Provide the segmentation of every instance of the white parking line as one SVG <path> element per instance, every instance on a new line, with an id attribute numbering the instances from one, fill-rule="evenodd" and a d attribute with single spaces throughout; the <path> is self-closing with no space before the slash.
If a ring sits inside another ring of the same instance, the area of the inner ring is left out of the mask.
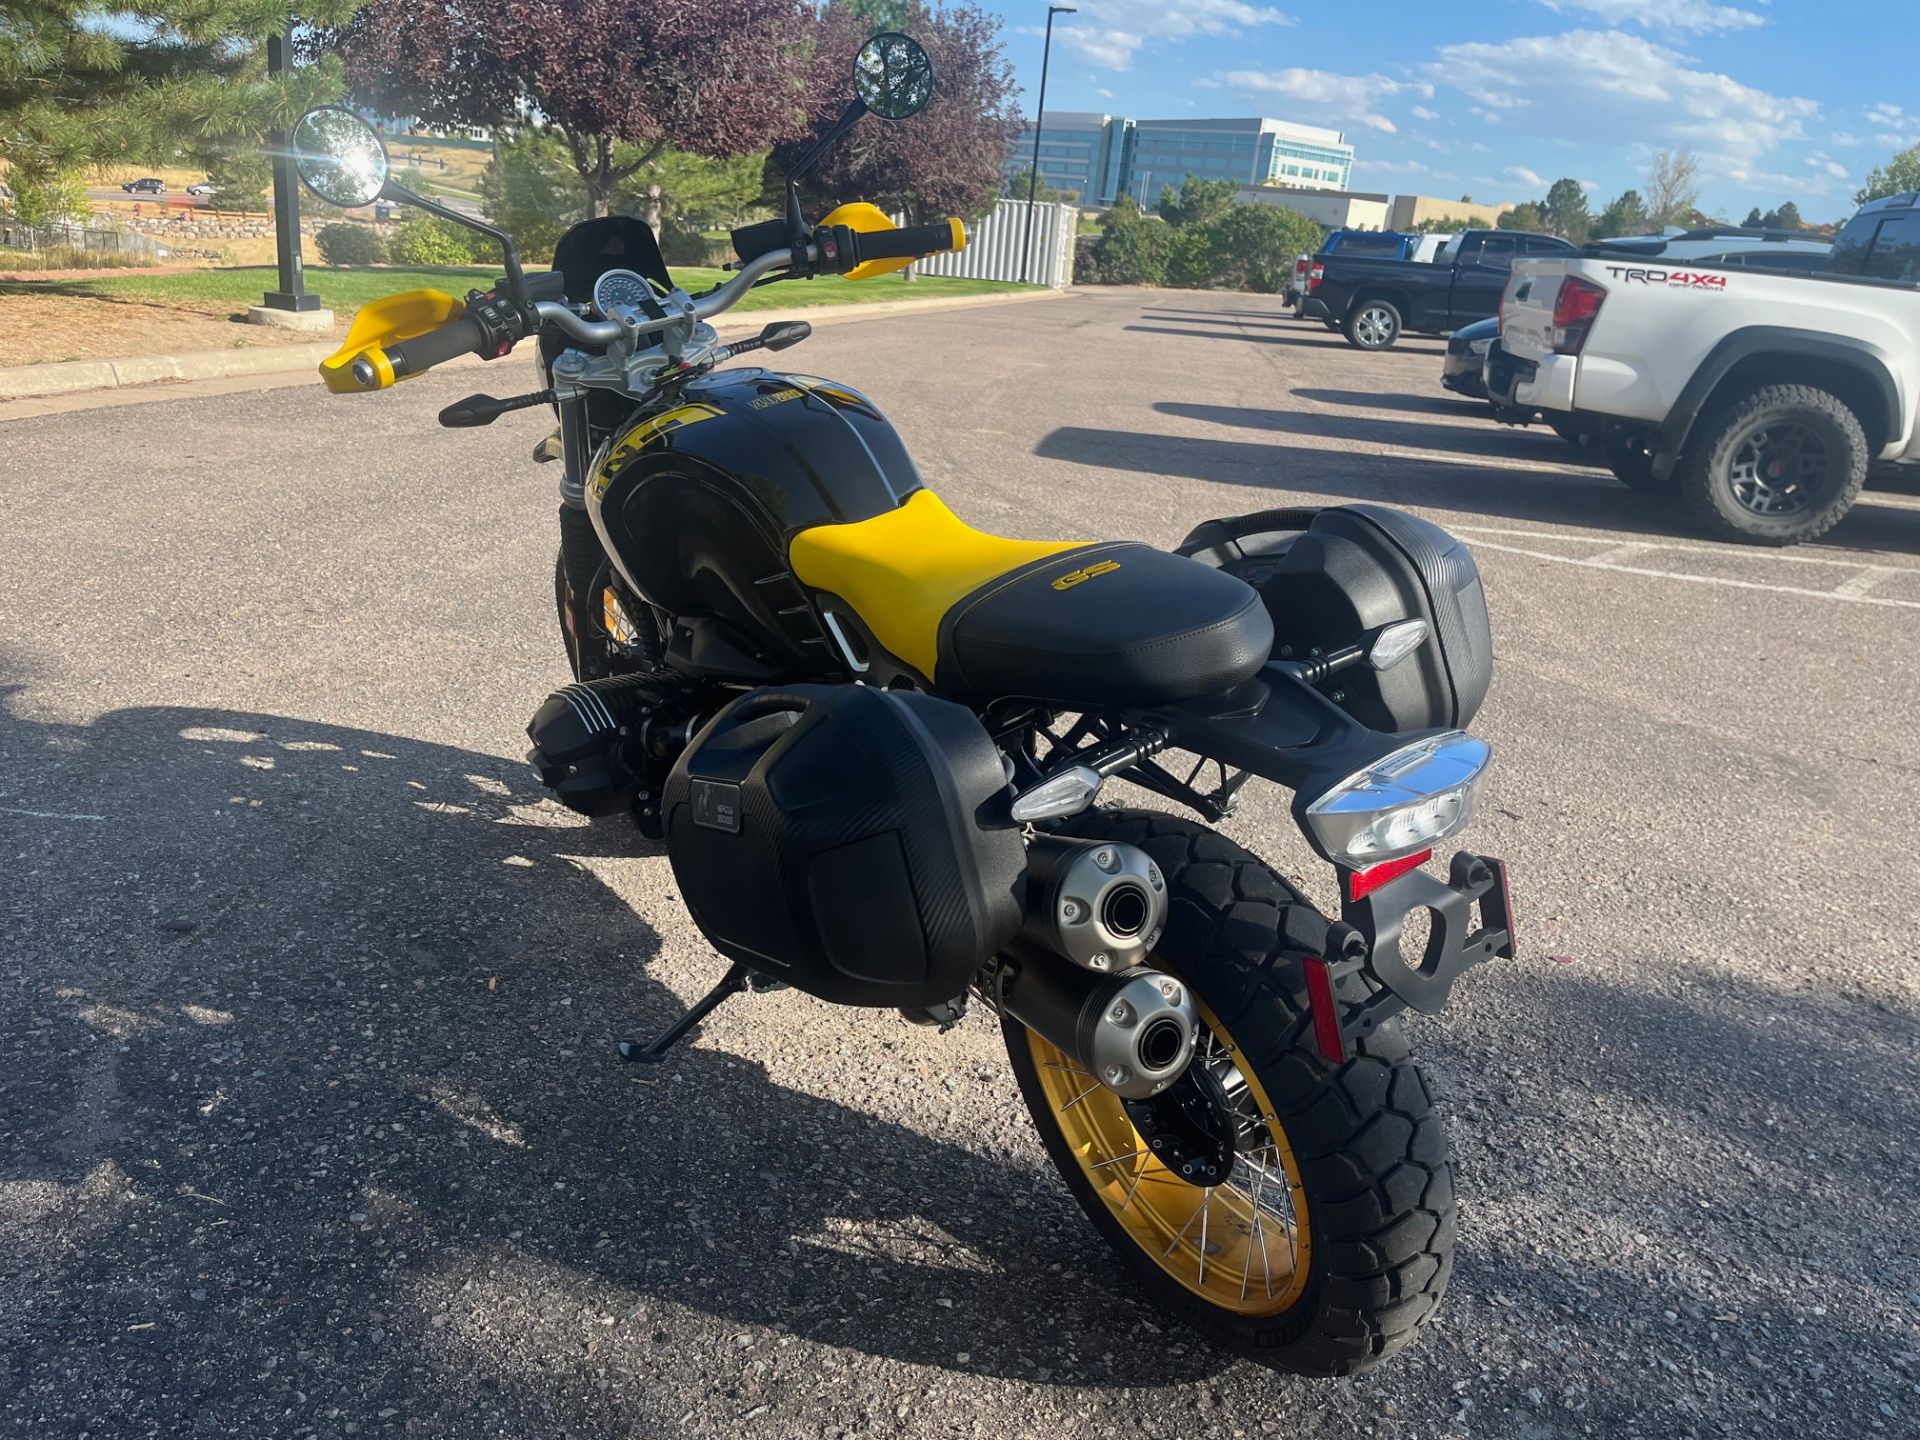
<path id="1" fill-rule="evenodd" d="M 1862 569 L 1900 573 L 1920 573 L 1920 566 L 1899 566 L 1876 562 L 1872 564 L 1849 558 L 1839 558 L 1819 553 L 1806 554 L 1728 545 L 1693 544 L 1663 541 L 1629 542 L 1650 551 L 1671 551 L 1732 557 L 1772 564 L 1820 565 L 1857 570 Z M 1568 543 L 1597 544 L 1605 543 L 1614 537 L 1451 523 L 1448 528 L 1464 532 Z M 1600 559 L 1606 551 L 1587 559 Z M 1827 547 L 1813 546 L 1816 552 Z"/>
<path id="2" fill-rule="evenodd" d="M 1858 593 L 1842 593 L 1847 589 L 1825 590 L 1716 576 L 1699 575 L 1558 554 L 1490 541 L 1480 541 L 1477 548 L 1519 555 L 1562 564 L 1632 575 L 1731 588 L 1766 591 L 1839 602 L 1893 608 L 1920 609 L 1920 601 L 1893 599 Z M 1548 539 L 1572 538 L 1555 535 L 1541 535 Z"/>
<path id="3" fill-rule="evenodd" d="M 1836 587 L 1835 594 L 1849 598 L 1861 597 L 1883 582 L 1901 573 L 1901 568 L 1875 564 L 1863 566 L 1856 575 Z"/>

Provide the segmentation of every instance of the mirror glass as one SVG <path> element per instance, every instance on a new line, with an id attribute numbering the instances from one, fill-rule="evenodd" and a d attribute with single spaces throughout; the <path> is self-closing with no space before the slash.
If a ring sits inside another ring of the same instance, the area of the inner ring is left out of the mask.
<path id="1" fill-rule="evenodd" d="M 383 141 L 364 120 L 341 107 L 331 106 L 308 111 L 296 122 L 291 137 L 296 169 L 302 181 L 318 198 L 346 209 L 367 205 L 380 195 L 388 180 L 389 160 Z"/>
<path id="2" fill-rule="evenodd" d="M 854 60 L 853 77 L 855 93 L 871 112 L 889 120 L 905 119 L 925 108 L 934 90 L 933 64 L 924 48 L 916 41 L 901 33 L 885 32 L 871 37 L 859 50 Z"/>

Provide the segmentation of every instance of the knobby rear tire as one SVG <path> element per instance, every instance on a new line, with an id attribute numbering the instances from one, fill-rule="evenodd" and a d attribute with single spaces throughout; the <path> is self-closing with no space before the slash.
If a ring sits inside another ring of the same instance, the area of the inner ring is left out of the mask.
<path id="1" fill-rule="evenodd" d="M 1170 885 L 1170 921 L 1153 963 L 1185 980 L 1247 1058 L 1283 1129 L 1298 1169 L 1305 1205 L 1306 1279 L 1296 1298 L 1277 1314 L 1247 1315 L 1210 1302 L 1176 1279 L 1130 1235 L 1067 1141 L 1042 1085 L 1029 1032 L 1015 1019 L 1002 1021 L 1012 1066 L 1046 1149 L 1079 1204 L 1135 1277 L 1161 1305 L 1225 1348 L 1271 1367 L 1312 1376 L 1353 1375 L 1378 1365 L 1409 1343 L 1434 1314 L 1450 1281 L 1455 1233 L 1454 1194 L 1445 1136 L 1427 1084 L 1396 1021 L 1384 1023 L 1341 1066 L 1328 1065 L 1315 1046 L 1300 961 L 1326 925 L 1308 901 L 1259 858 L 1202 825 L 1160 813 L 1102 810 L 1068 823 L 1071 833 L 1137 845 L 1154 858 Z M 1338 997 L 1346 1007 L 1365 999 L 1364 981 L 1345 981 Z"/>

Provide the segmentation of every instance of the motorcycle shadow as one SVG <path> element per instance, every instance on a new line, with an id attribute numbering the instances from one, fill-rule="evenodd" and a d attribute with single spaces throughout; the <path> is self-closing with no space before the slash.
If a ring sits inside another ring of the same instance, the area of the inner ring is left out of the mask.
<path id="1" fill-rule="evenodd" d="M 0 758 L 10 776 L 0 844 L 16 861 L 15 967 L 0 974 L 22 1003 L 0 1006 L 0 1111 L 10 1118 L 0 1158 L 0 1229 L 20 1223 L 26 1279 L 59 1316 L 0 1337 L 23 1376 L 77 1364 L 160 1405 L 191 1395 L 148 1393 L 124 1330 L 157 1321 L 185 1373 L 220 1372 L 251 1401 L 278 1403 L 290 1386 L 316 1404 L 379 1386 L 416 1405 L 423 1367 L 438 1407 L 562 1388 L 597 1397 L 594 1364 L 657 1368 L 691 1344 L 728 1369 L 767 1343 L 747 1325 L 874 1357 L 1045 1383 L 1151 1386 L 1201 1379 L 1230 1363 L 1134 1297 L 1039 1153 L 1005 1068 L 887 1016 L 830 1010 L 792 992 L 736 999 L 661 1067 L 621 1067 L 612 1042 L 659 1028 L 685 1004 L 656 977 L 663 941 L 622 896 L 672 884 L 666 860 L 623 821 L 587 823 L 545 800 L 525 767 L 490 754 L 278 716 L 180 708 L 124 709 L 78 725 L 30 719 L 0 693 Z M 805 1084 L 871 1072 L 877 1096 L 950 1140 L 778 1082 L 747 1053 L 787 1034 L 818 1050 L 782 1068 Z M 681 953 L 699 942 L 676 905 L 648 902 Z M 719 972 L 675 974 L 687 999 Z M 992 1111 L 985 1134 L 953 1121 Z"/>

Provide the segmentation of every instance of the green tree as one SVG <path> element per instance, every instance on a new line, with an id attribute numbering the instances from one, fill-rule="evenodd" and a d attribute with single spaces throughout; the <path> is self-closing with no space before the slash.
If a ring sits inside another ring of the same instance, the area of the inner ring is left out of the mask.
<path id="1" fill-rule="evenodd" d="M 385 242 L 379 233 L 366 224 L 338 221 L 321 226 L 313 236 L 323 262 L 330 266 L 383 264 L 387 258 Z"/>
<path id="2" fill-rule="evenodd" d="M 339 68 L 330 62 L 269 78 L 266 69 L 266 41 L 287 31 L 295 8 L 281 0 L 141 0 L 131 5 L 104 0 L 10 0 L 0 22 L 0 149 L 10 163 L 15 188 L 109 162 L 207 161 L 233 142 L 257 145 L 269 130 L 285 124 L 305 108 L 340 93 Z M 302 24 L 339 24 L 351 15 L 359 0 L 303 0 L 297 8 Z"/>
<path id="3" fill-rule="evenodd" d="M 548 259 L 561 235 L 586 213 L 586 193 L 563 138 L 545 129 L 531 128 L 495 136 L 494 155 L 477 183 L 489 220 L 512 236 L 524 258 Z"/>
<path id="4" fill-rule="evenodd" d="M 1544 204 L 1545 222 L 1549 232 L 1578 244 L 1587 239 L 1592 223 L 1585 190 L 1577 179 L 1567 177 L 1556 180 L 1550 188 Z"/>
<path id="5" fill-rule="evenodd" d="M 1101 236 L 1091 249 L 1101 284 L 1163 285 L 1166 281 L 1174 244 L 1174 229 L 1158 219 L 1145 215 L 1131 196 L 1122 195 L 1101 219 Z"/>
<path id="6" fill-rule="evenodd" d="M 1629 189 L 1609 203 L 1596 219 L 1591 229 L 1591 234 L 1602 238 L 1618 238 L 1647 232 L 1650 224 L 1642 198 L 1637 190 Z"/>
<path id="7" fill-rule="evenodd" d="M 51 174 L 24 173 L 17 167 L 12 171 L 11 184 L 14 191 L 13 211 L 18 220 L 31 225 L 84 220 L 90 211 L 84 176 L 74 172 L 58 172 Z"/>
<path id="8" fill-rule="evenodd" d="M 642 214 L 660 226 L 674 225 L 693 230 L 733 226 L 761 199 L 767 151 L 722 158 L 712 158 L 669 148 L 649 159 L 616 189 L 613 208 L 618 212 Z"/>
<path id="9" fill-rule="evenodd" d="M 1028 191 L 1035 175 L 1031 165 L 1024 167 L 1007 181 L 1004 192 L 1008 197 L 1024 201 L 1028 198 Z M 1050 203 L 1059 201 L 1062 197 L 1060 191 L 1051 186 L 1042 177 L 1034 196 L 1036 203 Z"/>
<path id="10" fill-rule="evenodd" d="M 1261 204 L 1234 204 L 1203 228 L 1210 271 L 1203 285 L 1269 294 L 1281 292 L 1290 278 L 1295 255 L 1316 252 L 1325 239 L 1325 230 L 1315 222 L 1284 206 Z"/>
<path id="11" fill-rule="evenodd" d="M 1873 200 L 1896 194 L 1920 190 L 1920 144 L 1896 154 L 1885 166 L 1875 168 L 1868 173 L 1865 185 L 1855 196 L 1855 205 L 1864 205 Z"/>
<path id="12" fill-rule="evenodd" d="M 1528 201 L 1520 204 L 1500 214 L 1495 222 L 1498 229 L 1536 232 L 1544 230 L 1547 221 L 1543 203 Z"/>
<path id="13" fill-rule="evenodd" d="M 1763 228 L 1790 231 L 1804 230 L 1806 227 L 1795 202 L 1787 201 L 1776 209 L 1768 212 L 1762 217 L 1760 223 Z"/>
<path id="14" fill-rule="evenodd" d="M 1758 206 L 1753 206 L 1742 224 L 1743 228 L 1763 228 L 1765 221 L 1765 217 Z"/>
<path id="15" fill-rule="evenodd" d="M 209 203 L 213 209 L 225 211 L 263 211 L 269 208 L 268 194 L 271 184 L 271 163 L 260 149 L 250 145 L 235 145 L 221 152 L 207 162 L 207 175 L 216 192 Z"/>
<path id="16" fill-rule="evenodd" d="M 1203 180 L 1188 174 L 1177 192 L 1169 185 L 1162 188 L 1157 207 L 1158 213 L 1167 223 L 1175 226 L 1204 225 L 1222 216 L 1234 204 L 1238 189 L 1237 182 L 1229 179 Z"/>

